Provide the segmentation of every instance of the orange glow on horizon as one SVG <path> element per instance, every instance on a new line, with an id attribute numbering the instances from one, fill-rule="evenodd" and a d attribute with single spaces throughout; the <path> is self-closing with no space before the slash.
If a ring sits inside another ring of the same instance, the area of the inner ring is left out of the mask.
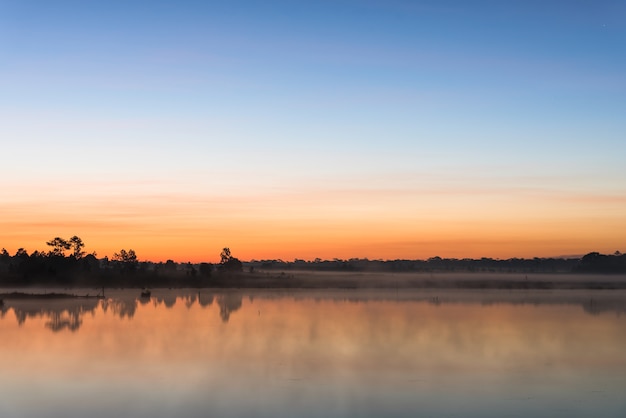
<path id="1" fill-rule="evenodd" d="M 407 190 L 401 191 L 360 191 L 348 192 L 327 191 L 287 193 L 246 198 L 228 196 L 212 197 L 181 194 L 79 199 L 67 196 L 50 205 L 32 198 L 0 204 L 3 216 L 0 220 L 0 248 L 5 247 L 12 255 L 20 246 L 31 252 L 48 250 L 45 242 L 57 236 L 68 238 L 76 234 L 84 240 L 87 253 L 95 251 L 99 257 L 110 256 L 122 249 L 134 249 L 140 260 L 188 262 L 218 262 L 221 248 L 230 246 L 234 256 L 244 260 L 258 259 L 311 260 L 316 258 L 423 259 L 435 256 L 451 258 L 527 258 L 585 254 L 592 251 L 608 253 L 624 249 L 624 238 L 616 232 L 626 230 L 626 220 L 622 199 L 575 195 L 547 198 L 543 195 L 478 192 L 471 194 L 455 191 L 431 193 Z"/>

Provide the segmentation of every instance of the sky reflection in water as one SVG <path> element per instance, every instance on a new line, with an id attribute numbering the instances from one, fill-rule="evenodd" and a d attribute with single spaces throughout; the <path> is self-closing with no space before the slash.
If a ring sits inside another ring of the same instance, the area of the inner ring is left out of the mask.
<path id="1" fill-rule="evenodd" d="M 626 416 L 623 391 L 626 386 L 626 335 L 625 294 L 613 292 L 405 292 L 309 291 L 293 292 L 245 291 L 209 292 L 156 290 L 150 301 L 138 301 L 136 291 L 118 291 L 105 301 L 6 301 L 0 322 L 2 374 L 0 378 L 0 417 L 138 416 L 142 417 L 259 416 L 412 416 Z"/>

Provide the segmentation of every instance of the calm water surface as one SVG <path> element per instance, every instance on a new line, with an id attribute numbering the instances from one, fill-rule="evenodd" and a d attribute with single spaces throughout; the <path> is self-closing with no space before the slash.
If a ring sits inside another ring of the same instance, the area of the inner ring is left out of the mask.
<path id="1" fill-rule="evenodd" d="M 106 300 L 38 301 L 5 301 L 0 322 L 0 417 L 100 417 L 121 416 L 154 417 L 344 417 L 430 417 L 562 417 L 626 417 L 626 293 L 589 291 L 536 292 L 338 291 L 153 291 L 151 300 L 138 300 L 138 290 L 111 292 Z"/>

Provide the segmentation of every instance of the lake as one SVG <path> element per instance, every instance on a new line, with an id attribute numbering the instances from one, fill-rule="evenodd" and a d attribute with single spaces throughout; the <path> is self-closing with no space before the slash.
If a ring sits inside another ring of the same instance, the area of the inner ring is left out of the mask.
<path id="1" fill-rule="evenodd" d="M 155 289 L 150 299 L 139 299 L 139 290 L 107 291 L 107 299 L 35 300 L 5 300 L 0 321 L 0 416 L 5 417 L 247 417 L 529 417 L 626 417 L 626 293 L 622 291 L 410 290 L 177 290 Z"/>

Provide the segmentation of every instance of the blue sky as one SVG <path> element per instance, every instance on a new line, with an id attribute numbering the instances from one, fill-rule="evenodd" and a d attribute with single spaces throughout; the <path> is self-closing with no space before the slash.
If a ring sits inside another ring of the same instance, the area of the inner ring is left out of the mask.
<path id="1" fill-rule="evenodd" d="M 205 196 L 247 195 L 269 191 L 364 190 L 444 188 L 459 190 L 479 187 L 497 191 L 541 190 L 550 193 L 622 196 L 626 195 L 626 53 L 626 3 L 619 1 L 237 1 L 233 2 L 93 1 L 0 1 L 0 135 L 7 158 L 0 168 L 0 175 L 18 185 L 21 191 L 4 186 L 8 201 L 32 200 L 36 186 L 58 191 L 60 185 L 75 184 L 77 196 L 92 196 L 90 189 L 114 182 L 129 195 L 140 193 L 145 182 L 157 182 L 159 191 L 196 191 Z"/>

